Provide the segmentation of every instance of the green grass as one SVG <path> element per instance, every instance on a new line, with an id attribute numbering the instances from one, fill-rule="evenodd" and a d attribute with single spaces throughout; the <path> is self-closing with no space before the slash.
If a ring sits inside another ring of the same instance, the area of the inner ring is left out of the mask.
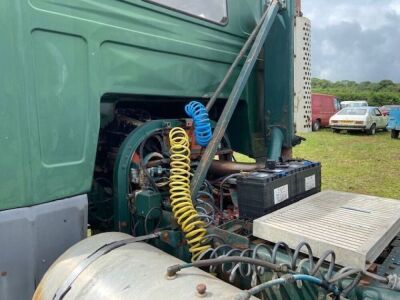
<path id="1" fill-rule="evenodd" d="M 390 198 L 400 199 L 400 140 L 395 140 L 390 138 L 390 133 L 386 132 L 379 132 L 374 136 L 369 136 L 361 133 L 353 134 L 342 133 L 340 134 L 334 134 L 329 129 L 319 131 L 300 135 L 308 139 L 300 145 L 294 148 L 293 156 L 321 162 L 322 166 L 322 188 L 373 195 Z"/>
<path id="2" fill-rule="evenodd" d="M 308 139 L 300 145 L 294 148 L 293 157 L 300 158 L 321 162 L 322 166 L 322 189 L 328 189 L 372 195 L 396 199 L 400 199 L 400 139 L 396 140 L 390 138 L 390 132 L 379 132 L 374 136 L 370 136 L 360 133 L 348 134 L 344 132 L 340 134 L 333 134 L 328 128 L 320 131 L 300 135 Z M 239 153 L 235 153 L 235 157 L 238 161 L 247 162 L 254 162 L 254 160 L 246 156 Z"/>
<path id="3" fill-rule="evenodd" d="M 254 163 L 255 161 L 255 159 L 249 157 L 243 154 L 236 152 L 235 151 L 234 156 L 235 160 L 239 162 L 247 162 Z"/>

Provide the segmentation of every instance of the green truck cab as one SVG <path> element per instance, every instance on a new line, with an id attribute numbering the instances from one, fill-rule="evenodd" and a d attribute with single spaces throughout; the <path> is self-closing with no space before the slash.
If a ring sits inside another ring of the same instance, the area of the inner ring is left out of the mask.
<path id="1" fill-rule="evenodd" d="M 41 0 L 19 1 L 7 0 L 0 3 L 0 15 L 2 43 L 0 93 L 0 183 L 0 243 L 6 243 L 0 259 L 6 285 L 0 285 L 0 295 L 15 295 L 14 299 L 28 299 L 45 271 L 65 249 L 86 236 L 87 213 L 88 207 L 87 194 L 98 192 L 92 189 L 96 158 L 100 150 L 101 132 L 115 117 L 118 110 L 133 108 L 150 112 L 152 119 L 174 119 L 185 118 L 184 105 L 192 99 L 207 101 L 215 90 L 260 17 L 265 4 L 263 0 L 234 0 L 204 1 L 208 14 L 204 14 L 205 6 L 190 0 L 191 6 L 182 7 L 168 0 L 115 0 L 83 1 Z M 228 134 L 232 149 L 261 160 L 266 157 L 272 129 L 275 125 L 283 129 L 284 147 L 291 149 L 294 137 L 293 116 L 293 37 L 294 1 L 287 1 L 287 8 L 274 23 L 256 67 L 252 73 L 229 125 Z M 210 114 L 211 119 L 217 120 L 240 69 L 238 67 Z"/>

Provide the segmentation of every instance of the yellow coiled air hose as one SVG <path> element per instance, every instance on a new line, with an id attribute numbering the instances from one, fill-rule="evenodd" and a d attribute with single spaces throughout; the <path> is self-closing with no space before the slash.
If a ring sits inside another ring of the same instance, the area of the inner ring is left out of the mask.
<path id="1" fill-rule="evenodd" d="M 170 148 L 170 181 L 169 185 L 170 189 L 170 198 L 173 214 L 177 222 L 181 228 L 189 245 L 189 250 L 192 255 L 192 261 L 196 261 L 200 254 L 209 249 L 210 246 L 204 244 L 205 235 L 207 234 L 205 222 L 201 220 L 192 202 L 190 191 L 190 156 L 189 139 L 187 134 L 184 129 L 177 127 L 171 130 L 169 134 Z"/>

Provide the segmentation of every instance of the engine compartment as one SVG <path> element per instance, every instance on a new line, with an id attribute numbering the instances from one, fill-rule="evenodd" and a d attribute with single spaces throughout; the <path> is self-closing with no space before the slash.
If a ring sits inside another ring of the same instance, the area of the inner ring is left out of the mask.
<path id="1" fill-rule="evenodd" d="M 309 243 L 305 241 L 289 246 L 284 239 L 272 242 L 253 235 L 253 220 L 295 203 L 320 191 L 321 185 L 321 166 L 317 163 L 299 159 L 291 159 L 274 163 L 270 162 L 238 163 L 235 159 L 235 152 L 231 147 L 227 136 L 221 141 L 204 183 L 193 203 L 194 212 L 186 214 L 186 210 L 177 216 L 172 199 L 171 185 L 173 158 L 171 134 L 177 129 L 182 134 L 187 136 L 188 158 L 183 160 L 188 164 L 187 177 L 189 184 L 205 149 L 197 145 L 194 131 L 193 120 L 188 118 L 174 119 L 154 119 L 150 113 L 144 110 L 116 106 L 113 118 L 101 130 L 92 191 L 89 195 L 89 224 L 93 233 L 117 230 L 139 237 L 157 234 L 156 238 L 149 238 L 148 243 L 186 262 L 191 266 L 197 266 L 242 289 L 251 290 L 278 277 L 285 278 L 284 287 L 276 289 L 263 289 L 253 293 L 264 299 L 278 295 L 287 299 L 297 299 L 301 293 L 308 299 L 330 295 L 335 299 L 340 296 L 352 298 L 364 293 L 363 286 L 370 288 L 391 285 L 394 289 L 397 285 L 381 275 L 376 275 L 370 264 L 369 270 L 337 265 L 335 252 L 330 249 L 315 257 Z M 318 281 L 313 283 L 305 282 L 306 290 L 296 283 L 295 274 L 308 274 Z M 377 265 L 387 258 L 394 246 L 390 244 L 376 260 Z M 273 269 L 257 266 L 254 261 L 272 263 Z M 171 273 L 173 278 L 177 273 L 178 269 Z M 186 222 L 189 218 L 196 226 Z M 183 222 L 178 219 L 184 214 Z M 189 190 L 187 195 L 190 200 Z"/>
<path id="2" fill-rule="evenodd" d="M 320 165 L 306 160 L 289 160 L 268 166 L 267 162 L 257 162 L 245 163 L 236 161 L 235 153 L 226 134 L 220 144 L 209 171 L 196 200 L 196 209 L 208 225 L 219 226 L 238 219 L 250 221 L 272 211 L 295 202 L 305 197 L 320 191 L 321 182 Z M 145 227 L 153 231 L 162 223 L 161 211 L 171 211 L 169 187 L 170 167 L 170 142 L 167 137 L 172 128 L 168 126 L 164 128 L 160 128 L 149 134 L 143 131 L 144 137 L 136 149 L 131 149 L 133 154 L 129 163 L 127 202 L 132 219 L 128 233 L 134 234 L 145 233 Z M 120 106 L 116 106 L 112 119 L 100 131 L 93 186 L 90 194 L 89 221 L 92 231 L 109 231 L 113 225 L 113 209 L 115 164 L 126 139 L 133 131 L 140 133 L 145 123 L 152 121 L 154 117 L 146 110 Z M 194 173 L 205 149 L 196 143 L 192 119 L 185 118 L 178 121 L 188 134 L 190 146 L 190 173 Z M 264 203 L 258 203 L 257 198 L 263 199 Z"/>

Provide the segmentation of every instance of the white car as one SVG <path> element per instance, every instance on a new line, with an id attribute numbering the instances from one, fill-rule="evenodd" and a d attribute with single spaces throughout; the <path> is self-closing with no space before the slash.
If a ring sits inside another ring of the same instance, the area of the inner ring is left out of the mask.
<path id="1" fill-rule="evenodd" d="M 333 131 L 337 133 L 341 130 L 354 131 L 362 131 L 366 132 L 371 135 L 374 135 L 379 128 L 385 130 L 388 122 L 388 117 L 383 115 L 379 109 L 375 107 L 348 107 L 341 110 L 331 117 L 329 124 Z"/>
<path id="2" fill-rule="evenodd" d="M 364 100 L 359 100 L 357 101 L 342 101 L 340 104 L 342 108 L 351 107 L 366 107 L 368 106 L 368 102 Z"/>

